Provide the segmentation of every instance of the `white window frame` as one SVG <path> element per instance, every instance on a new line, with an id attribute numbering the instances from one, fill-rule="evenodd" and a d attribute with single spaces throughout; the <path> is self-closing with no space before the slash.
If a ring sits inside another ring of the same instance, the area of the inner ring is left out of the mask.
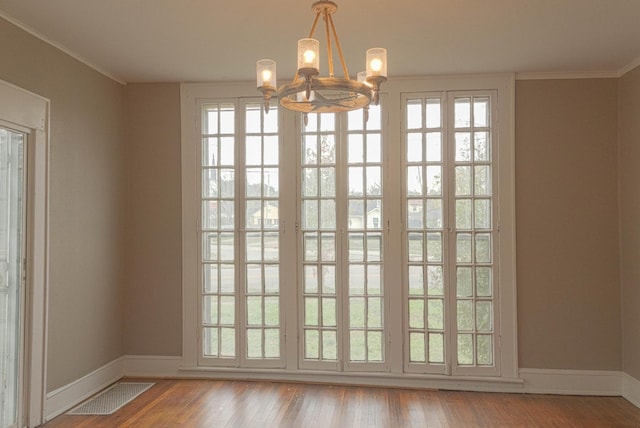
<path id="1" fill-rule="evenodd" d="M 25 423 L 29 426 L 37 426 L 45 422 L 46 402 L 46 379 L 48 282 L 49 178 L 49 128 L 50 100 L 4 81 L 0 80 L 0 118 L 5 126 L 23 130 L 27 135 L 27 179 L 26 193 L 27 203 L 26 224 L 27 236 L 25 241 L 27 246 L 26 283 L 26 296 L 24 320 L 24 379 L 23 404 L 27 412 L 23 414 L 21 423 Z"/>
<path id="2" fill-rule="evenodd" d="M 198 268 L 197 248 L 199 237 L 196 221 L 199 214 L 197 183 L 200 178 L 196 152 L 200 146 L 193 143 L 200 140 L 195 124 L 197 100 L 201 98 L 223 98 L 256 97 L 255 85 L 247 83 L 185 84 L 181 87 L 182 140 L 181 149 L 182 161 L 183 249 L 183 370 L 205 373 L 241 373 L 245 377 L 354 383 L 407 386 L 412 385 L 461 389 L 473 389 L 474 382 L 499 386 L 522 381 L 518 378 L 517 353 L 515 242 L 515 184 L 514 115 L 515 79 L 513 73 L 499 75 L 389 79 L 384 86 L 388 116 L 384 181 L 385 191 L 385 266 L 384 278 L 403 278 L 402 245 L 403 217 L 401 188 L 403 154 L 400 147 L 404 109 L 401 94 L 455 91 L 495 91 L 497 116 L 493 127 L 499 143 L 493 147 L 497 162 L 497 181 L 494 185 L 498 195 L 493 212 L 500 225 L 494 245 L 499 254 L 494 275 L 500 285 L 499 297 L 495 302 L 494 313 L 500 324 L 495 334 L 496 346 L 495 360 L 500 362 L 499 373 L 481 375 L 459 372 L 451 375 L 407 373 L 404 366 L 403 327 L 403 310 L 388 311 L 388 308 L 402 308 L 406 295 L 385 291 L 385 328 L 389 330 L 386 357 L 388 371 L 383 373 L 361 372 L 324 372 L 320 378 L 313 369 L 303 369 L 299 366 L 298 321 L 289 315 L 284 322 L 284 366 L 277 369 L 261 370 L 203 367 L 198 364 L 197 319 Z M 294 226 L 299 209 L 297 197 L 282 197 L 280 204 L 282 213 L 281 260 L 291 262 L 280 271 L 293 271 L 280 279 L 283 284 L 281 306 L 298 309 L 296 269 L 295 265 L 297 240 Z M 281 195 L 297 195 L 298 150 L 292 150 L 298 143 L 294 114 L 281 111 L 281 128 L 283 143 L 281 174 L 288 178 L 282 180 Z"/>

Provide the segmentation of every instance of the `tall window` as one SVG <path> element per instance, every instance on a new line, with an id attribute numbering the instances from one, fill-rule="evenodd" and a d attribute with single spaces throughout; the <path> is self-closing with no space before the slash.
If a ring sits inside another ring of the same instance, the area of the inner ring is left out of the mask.
<path id="1" fill-rule="evenodd" d="M 248 102 L 228 103 L 222 102 L 202 104 L 202 149 L 201 153 L 202 185 L 201 191 L 202 209 L 201 229 L 202 239 L 202 314 L 201 319 L 202 361 L 218 365 L 277 366 L 281 364 L 281 346 L 279 248 L 279 157 L 278 112 L 275 105 L 267 116 L 261 104 Z"/>
<path id="2" fill-rule="evenodd" d="M 509 141 L 512 80 L 497 77 L 477 80 L 410 80 L 389 84 L 379 106 L 370 106 L 367 119 L 363 110 L 337 114 L 309 113 L 306 127 L 298 114 L 279 109 L 274 99 L 267 115 L 260 99 L 233 96 L 240 86 L 216 86 L 204 91 L 202 85 L 183 86 L 184 139 L 183 144 L 183 279 L 185 298 L 184 367 L 235 367 L 243 370 L 279 368 L 274 374 L 305 376 L 309 369 L 329 372 L 387 373 L 388 379 L 438 374 L 438 379 L 477 376 L 517 378 L 513 214 L 513 148 Z M 190 116 L 196 120 L 195 132 L 188 124 Z M 197 165 L 197 180 L 193 178 L 191 166 Z M 487 90 L 461 90 L 469 87 L 492 88 Z"/>
<path id="3" fill-rule="evenodd" d="M 404 205 L 406 224 L 407 331 L 408 335 L 406 362 L 408 370 L 441 373 L 496 373 L 494 290 L 493 270 L 494 250 L 493 186 L 492 113 L 492 93 L 453 93 L 446 94 L 406 95 L 405 167 L 406 179 Z"/>

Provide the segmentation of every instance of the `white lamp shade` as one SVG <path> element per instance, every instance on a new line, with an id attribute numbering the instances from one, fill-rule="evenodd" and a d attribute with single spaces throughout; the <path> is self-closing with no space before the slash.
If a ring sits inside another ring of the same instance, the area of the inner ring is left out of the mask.
<path id="1" fill-rule="evenodd" d="M 276 88 L 276 62 L 272 60 L 268 59 L 262 59 L 257 61 L 256 67 L 257 73 L 257 87 L 267 87 Z"/>
<path id="2" fill-rule="evenodd" d="M 312 69 L 319 70 L 319 42 L 315 39 L 306 38 L 298 40 L 298 44 L 297 59 L 298 69 L 310 68 Z"/>
<path id="3" fill-rule="evenodd" d="M 366 57 L 366 73 L 367 77 L 378 76 L 387 77 L 387 56 L 386 49 L 382 48 L 372 48 L 367 50 Z"/>

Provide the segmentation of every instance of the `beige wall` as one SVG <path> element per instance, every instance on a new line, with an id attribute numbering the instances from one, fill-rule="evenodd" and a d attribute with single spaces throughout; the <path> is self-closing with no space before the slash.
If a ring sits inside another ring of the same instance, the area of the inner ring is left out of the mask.
<path id="1" fill-rule="evenodd" d="M 617 159 L 617 79 L 579 79 L 563 80 L 518 81 L 516 88 L 516 198 L 519 365 L 526 368 L 617 370 L 621 367 L 620 297 L 619 280 Z"/>
<path id="2" fill-rule="evenodd" d="M 129 260 L 126 296 L 126 316 L 125 353 L 135 355 L 165 355 L 176 356 L 182 354 L 181 253 L 180 100 L 180 86 L 176 84 L 127 84 L 127 137 L 130 142 L 129 161 L 130 192 L 129 197 L 129 234 L 128 241 L 132 256 Z"/>
<path id="3" fill-rule="evenodd" d="M 640 380 L 640 66 L 621 78 L 619 82 L 619 159 L 621 271 L 622 315 L 622 370 Z"/>
<path id="4" fill-rule="evenodd" d="M 0 18 L 0 78 L 51 100 L 50 169 L 50 266 L 48 362 L 47 390 L 50 391 L 80 378 L 123 354 L 123 298 L 126 213 L 126 151 L 124 127 L 124 102 L 125 88 Z"/>

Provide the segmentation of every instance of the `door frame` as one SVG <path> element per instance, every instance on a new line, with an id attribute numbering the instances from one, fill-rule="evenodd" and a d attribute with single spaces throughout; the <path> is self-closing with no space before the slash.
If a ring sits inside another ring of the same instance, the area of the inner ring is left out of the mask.
<path id="1" fill-rule="evenodd" d="M 4 81 L 0 80 L 0 119 L 6 124 L 28 129 L 27 145 L 26 204 L 26 268 L 24 330 L 24 346 L 22 362 L 23 369 L 22 420 L 18 423 L 32 427 L 44 423 L 44 408 L 46 393 L 47 318 L 49 273 L 48 255 L 49 215 L 49 123 L 50 101 L 45 98 Z"/>

